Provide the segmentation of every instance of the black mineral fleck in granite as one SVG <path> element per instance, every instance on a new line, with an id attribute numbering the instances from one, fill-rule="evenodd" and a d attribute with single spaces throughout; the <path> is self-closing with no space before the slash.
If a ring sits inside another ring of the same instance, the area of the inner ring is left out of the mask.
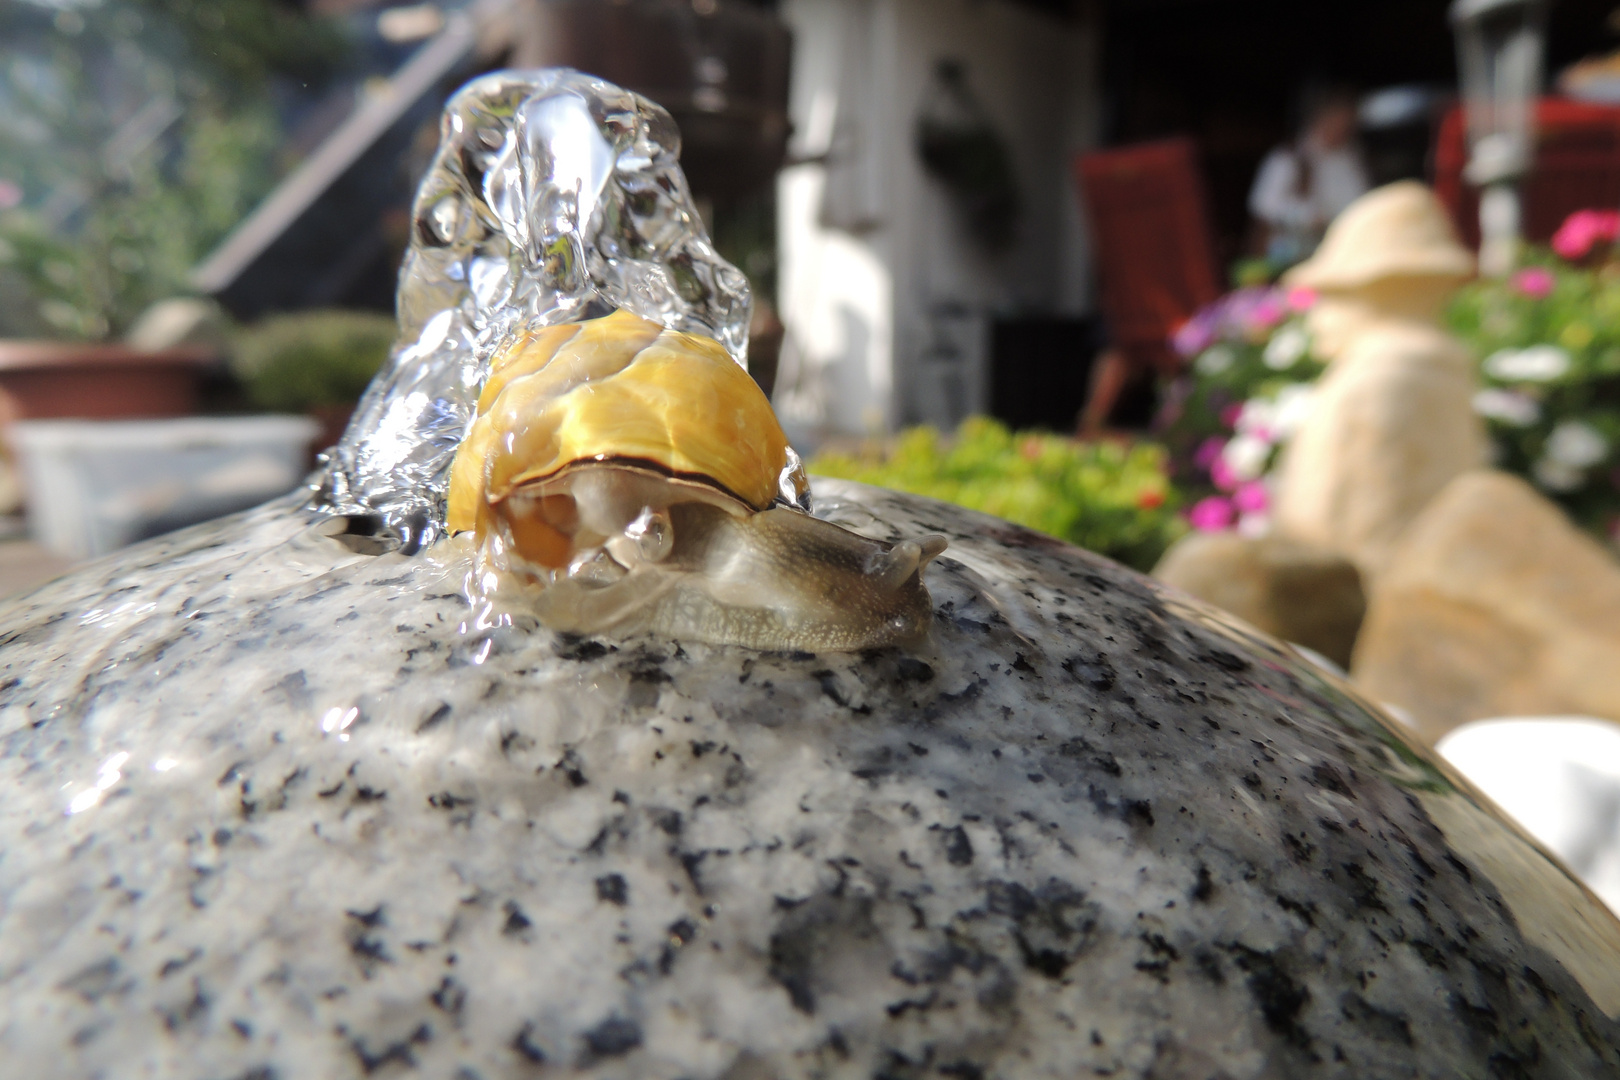
<path id="1" fill-rule="evenodd" d="M 4 1076 L 282 1080 L 294 1077 L 913 1078 L 1620 1078 L 1620 928 L 1603 907 L 1394 723 L 1294 653 L 1110 563 L 997 520 L 853 485 L 817 482 L 818 512 L 885 540 L 943 531 L 952 547 L 926 572 L 937 620 L 926 644 L 847 655 L 557 636 L 521 610 L 485 618 L 464 599 L 468 549 L 452 542 L 413 556 L 356 553 L 290 500 L 125 551 L 0 609 L 0 1060 Z"/>

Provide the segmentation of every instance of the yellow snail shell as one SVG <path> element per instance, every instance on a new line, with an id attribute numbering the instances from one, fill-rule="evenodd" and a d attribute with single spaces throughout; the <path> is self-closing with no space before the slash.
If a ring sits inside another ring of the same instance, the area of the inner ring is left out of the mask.
<path id="1" fill-rule="evenodd" d="M 891 545 L 861 536 L 782 503 L 808 487 L 766 397 L 718 343 L 619 311 L 602 319 L 526 332 L 496 358 L 478 404 L 478 414 L 452 465 L 447 518 L 451 532 L 475 531 L 482 560 L 541 588 L 533 603 L 542 619 L 557 630 L 579 633 L 649 631 L 690 639 L 771 649 L 849 650 L 913 640 L 927 634 L 932 603 L 921 581 L 922 570 L 946 545 L 937 535 Z"/>

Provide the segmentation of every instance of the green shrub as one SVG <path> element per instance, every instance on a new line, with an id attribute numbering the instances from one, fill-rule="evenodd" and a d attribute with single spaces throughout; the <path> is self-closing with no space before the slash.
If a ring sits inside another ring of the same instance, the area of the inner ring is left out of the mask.
<path id="1" fill-rule="evenodd" d="M 1014 432 L 993 420 L 980 417 L 967 419 L 950 440 L 931 427 L 910 428 L 881 451 L 819 454 L 806 465 L 812 473 L 863 482 L 928 496 L 994 515 L 1084 547 L 1146 572 L 1186 527 L 1176 513 L 1177 499 L 1165 471 L 1165 453 L 1152 444 L 1080 443 L 1050 434 Z"/>
<path id="2" fill-rule="evenodd" d="M 1464 287 L 1452 305 L 1450 325 L 1480 359 L 1481 390 L 1474 403 L 1490 431 L 1498 467 L 1527 478 L 1593 534 L 1614 541 L 1620 533 L 1620 266 L 1612 262 L 1596 267 L 1569 264 L 1543 249 L 1527 250 L 1524 266 L 1504 280 L 1482 279 Z"/>
<path id="3" fill-rule="evenodd" d="M 255 405 L 266 410 L 300 412 L 318 407 L 354 404 L 387 358 L 396 330 L 393 318 L 375 313 L 339 310 L 317 310 L 269 317 L 239 333 L 234 344 L 233 369 Z"/>

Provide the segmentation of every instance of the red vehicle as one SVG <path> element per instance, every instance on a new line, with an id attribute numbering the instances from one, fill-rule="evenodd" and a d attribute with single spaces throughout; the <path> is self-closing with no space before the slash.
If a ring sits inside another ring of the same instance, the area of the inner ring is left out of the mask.
<path id="1" fill-rule="evenodd" d="M 1524 238 L 1533 243 L 1546 243 L 1569 214 L 1580 209 L 1620 207 L 1620 108 L 1557 98 L 1543 98 L 1538 104 L 1535 154 L 1532 169 L 1522 184 L 1522 227 Z M 1450 212 L 1460 235 L 1472 248 L 1479 245 L 1478 192 L 1461 177 L 1467 159 L 1466 122 L 1460 105 L 1444 116 L 1436 141 L 1433 166 L 1435 191 Z"/>

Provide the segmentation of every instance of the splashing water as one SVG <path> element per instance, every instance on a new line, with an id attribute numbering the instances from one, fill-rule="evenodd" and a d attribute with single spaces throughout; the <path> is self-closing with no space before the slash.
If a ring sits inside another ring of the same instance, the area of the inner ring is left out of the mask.
<path id="1" fill-rule="evenodd" d="M 440 148 L 414 199 L 412 239 L 401 270 L 397 297 L 400 331 L 389 364 L 370 386 L 341 442 L 329 455 L 321 501 L 334 513 L 374 515 L 412 551 L 443 533 L 450 462 L 469 428 L 491 359 L 524 330 L 585 320 L 620 308 L 669 328 L 713 337 L 741 364 L 746 353 L 751 299 L 746 277 L 717 254 L 701 222 L 678 164 L 680 135 L 668 112 L 645 98 L 569 68 L 500 72 L 474 80 L 451 97 L 443 114 Z"/>

